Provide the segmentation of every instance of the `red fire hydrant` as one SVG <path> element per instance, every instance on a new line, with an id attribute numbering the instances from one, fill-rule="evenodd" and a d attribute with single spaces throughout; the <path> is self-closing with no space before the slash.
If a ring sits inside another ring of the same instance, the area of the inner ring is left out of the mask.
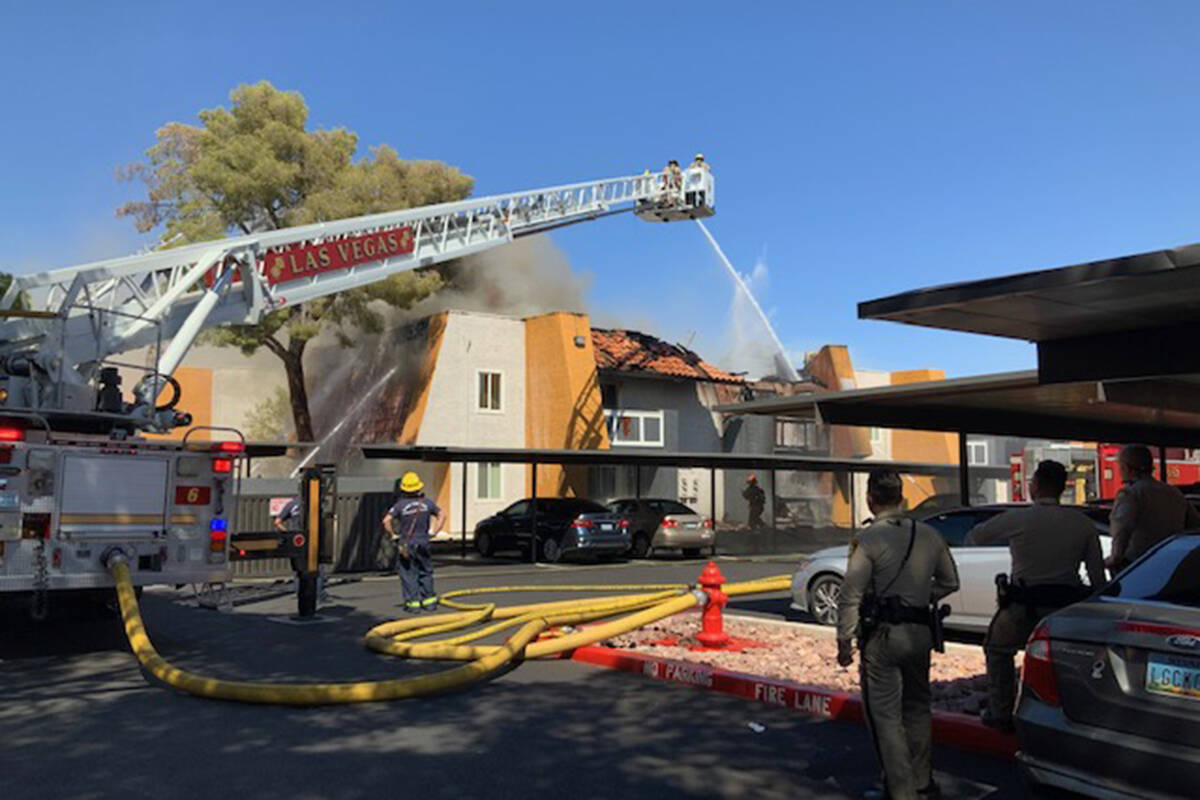
<path id="1" fill-rule="evenodd" d="M 715 562 L 710 561 L 699 576 L 698 583 L 707 596 L 708 600 L 702 613 L 702 630 L 697 639 L 703 646 L 713 648 L 722 648 L 729 644 L 732 639 L 724 632 L 722 610 L 728 601 L 728 596 L 722 590 L 725 579 Z"/>

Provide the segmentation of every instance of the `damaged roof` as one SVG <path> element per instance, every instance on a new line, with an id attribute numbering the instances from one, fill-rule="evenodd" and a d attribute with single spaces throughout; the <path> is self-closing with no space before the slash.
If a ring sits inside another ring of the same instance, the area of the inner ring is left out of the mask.
<path id="1" fill-rule="evenodd" d="M 671 344 L 655 337 L 635 331 L 599 329 L 593 327 L 592 336 L 597 367 L 603 370 L 659 375 L 668 377 L 720 383 L 745 384 L 744 378 L 724 371 L 704 361 L 694 352 L 678 344 Z"/>

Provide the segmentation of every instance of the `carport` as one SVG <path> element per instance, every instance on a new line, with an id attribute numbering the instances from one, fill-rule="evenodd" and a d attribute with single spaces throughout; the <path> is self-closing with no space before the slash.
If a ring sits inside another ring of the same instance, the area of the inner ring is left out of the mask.
<path id="1" fill-rule="evenodd" d="M 824 423 L 954 432 L 959 434 L 963 501 L 969 501 L 965 453 L 967 433 L 1157 445 L 1165 462 L 1165 446 L 1200 447 L 1200 300 L 1200 244 L 984 280 L 927 288 L 860 303 L 858 317 L 1025 340 L 1037 345 L 1038 369 L 899 386 L 754 401 L 719 407 L 725 413 L 784 414 L 813 417 Z"/>
<path id="2" fill-rule="evenodd" d="M 615 466 L 632 466 L 637 470 L 646 467 L 695 467 L 708 469 L 710 482 L 711 517 L 716 520 L 716 470 L 760 470 L 771 476 L 771 492 L 775 492 L 776 474 L 779 470 L 859 473 L 882 467 L 890 467 L 902 473 L 916 473 L 933 476 L 952 476 L 959 471 L 958 465 L 913 462 L 877 461 L 840 458 L 759 454 L 656 452 L 637 453 L 605 450 L 474 448 L 391 445 L 361 445 L 366 459 L 386 459 L 402 461 L 463 464 L 462 515 L 465 521 L 467 514 L 467 465 L 478 463 L 514 463 L 532 466 L 531 497 L 538 498 L 537 474 L 539 465 Z M 979 468 L 991 477 L 1007 477 L 1006 468 Z M 466 531 L 464 526 L 461 543 L 462 555 L 467 553 Z M 535 525 L 537 511 L 534 506 Z M 640 480 L 635 482 L 640 490 Z"/>

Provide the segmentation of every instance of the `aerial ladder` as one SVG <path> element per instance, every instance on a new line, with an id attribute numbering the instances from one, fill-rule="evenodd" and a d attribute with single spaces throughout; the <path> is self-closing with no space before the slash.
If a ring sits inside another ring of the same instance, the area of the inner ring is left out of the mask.
<path id="1" fill-rule="evenodd" d="M 388 276 L 488 250 L 521 237 L 627 211 L 652 222 L 710 217 L 714 208 L 714 180 L 707 168 L 688 169 L 680 186 L 666 183 L 663 176 L 649 174 L 565 185 L 255 233 L 14 278 L 0 302 L 0 411 L 33 412 L 49 420 L 52 428 L 98 432 L 139 429 L 162 433 L 191 423 L 186 416 L 155 404 L 199 333 L 209 326 L 257 323 L 268 313 L 384 279 Z M 116 369 L 107 364 L 116 354 L 147 347 L 158 350 L 157 364 L 137 383 L 131 403 L 121 397 Z"/>
<path id="2" fill-rule="evenodd" d="M 706 166 L 685 170 L 680 179 L 651 173 L 537 189 L 248 234 L 13 278 L 0 303 L 0 591 L 34 592 L 36 609 L 48 590 L 112 587 L 101 561 L 117 547 L 133 567 L 133 583 L 219 583 L 228 578 L 229 523 L 237 495 L 230 483 L 230 459 L 240 452 L 241 441 L 193 442 L 157 440 L 144 438 L 142 432 L 163 434 L 192 425 L 191 416 L 178 408 L 180 391 L 173 375 L 200 333 L 217 325 L 257 324 L 268 313 L 507 244 L 518 238 L 627 211 L 652 223 L 702 218 L 715 213 L 714 178 Z M 155 358 L 128 396 L 121 391 L 120 368 L 141 368 L 115 360 L 121 353 L 150 348 Z"/>

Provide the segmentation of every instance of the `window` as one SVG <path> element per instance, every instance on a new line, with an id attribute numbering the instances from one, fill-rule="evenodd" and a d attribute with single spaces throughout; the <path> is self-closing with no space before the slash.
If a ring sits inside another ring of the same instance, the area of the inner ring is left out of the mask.
<path id="1" fill-rule="evenodd" d="M 605 414 L 612 445 L 662 447 L 664 442 L 663 431 L 663 411 L 620 411 L 606 410 Z"/>
<path id="2" fill-rule="evenodd" d="M 814 422 L 783 419 L 776 419 L 776 448 L 814 449 L 818 446 L 816 426 Z"/>
<path id="3" fill-rule="evenodd" d="M 501 498 L 501 465 L 497 463 L 478 463 L 477 468 L 477 499 L 484 500 L 496 500 Z"/>
<path id="4" fill-rule="evenodd" d="M 478 410 L 498 412 L 502 410 L 502 373 L 498 372 L 480 371 L 478 375 L 478 393 L 477 406 Z"/>
<path id="5" fill-rule="evenodd" d="M 969 441 L 967 445 L 968 465 L 976 465 L 983 466 L 989 464 L 989 450 L 987 441 Z"/>
<path id="6" fill-rule="evenodd" d="M 1156 549 L 1102 591 L 1102 595 L 1124 599 L 1168 603 L 1191 608 L 1200 607 L 1200 536 L 1182 536 L 1171 540 Z"/>
<path id="7" fill-rule="evenodd" d="M 616 408 L 618 404 L 618 390 L 616 385 L 612 384 L 601 384 L 601 394 L 602 406 L 607 409 Z"/>
<path id="8" fill-rule="evenodd" d="M 884 429 L 876 427 L 872 427 L 869 429 L 870 443 L 874 446 L 880 446 L 884 444 L 885 434 Z"/>
<path id="9" fill-rule="evenodd" d="M 995 515 L 995 511 L 967 511 L 963 512 L 943 514 L 930 519 L 926 519 L 925 522 L 935 528 L 944 539 L 950 547 L 959 547 L 964 545 L 965 538 L 971 529 Z"/>
<path id="10" fill-rule="evenodd" d="M 512 517 L 523 517 L 529 515 L 531 508 L 531 504 L 529 500 L 522 500 L 515 503 L 506 509 L 501 513 L 505 516 Z"/>

